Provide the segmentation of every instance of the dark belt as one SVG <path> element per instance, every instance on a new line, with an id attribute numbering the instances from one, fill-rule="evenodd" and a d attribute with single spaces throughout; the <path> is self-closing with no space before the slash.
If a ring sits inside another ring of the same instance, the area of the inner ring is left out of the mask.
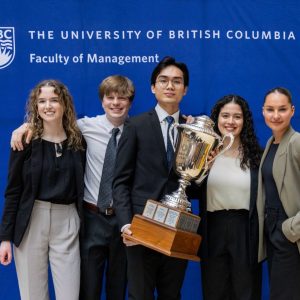
<path id="1" fill-rule="evenodd" d="M 98 206 L 95 205 L 86 201 L 83 201 L 83 206 L 84 208 L 97 214 L 102 214 L 108 216 L 114 216 L 115 214 L 114 209 L 111 207 L 106 208 L 104 212 L 101 212 Z"/>

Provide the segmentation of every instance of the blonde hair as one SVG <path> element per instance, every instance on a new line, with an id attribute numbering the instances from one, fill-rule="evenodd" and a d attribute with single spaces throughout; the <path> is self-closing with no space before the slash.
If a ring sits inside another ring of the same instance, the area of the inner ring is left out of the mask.
<path id="1" fill-rule="evenodd" d="M 82 144 L 82 136 L 76 122 L 76 114 L 73 99 L 68 89 L 64 84 L 57 80 L 50 79 L 48 80 L 44 80 L 37 84 L 32 90 L 29 96 L 26 106 L 26 111 L 25 120 L 29 125 L 33 133 L 33 138 L 41 138 L 44 130 L 43 125 L 43 120 L 41 120 L 38 113 L 37 104 L 38 99 L 41 92 L 41 87 L 54 87 L 54 93 L 58 96 L 59 100 L 63 107 L 63 118 L 62 123 L 67 136 L 68 142 L 68 147 L 69 147 L 75 150 L 83 149 Z"/>

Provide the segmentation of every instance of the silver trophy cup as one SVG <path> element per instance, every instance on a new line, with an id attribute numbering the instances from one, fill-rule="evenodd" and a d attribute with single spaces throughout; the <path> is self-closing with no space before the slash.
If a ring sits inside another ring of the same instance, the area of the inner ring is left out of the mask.
<path id="1" fill-rule="evenodd" d="M 178 189 L 170 195 L 165 195 L 161 202 L 167 206 L 190 212 L 191 210 L 191 203 L 189 202 L 185 192 L 186 188 L 190 183 L 191 181 L 196 180 L 198 184 L 205 178 L 211 162 L 218 156 L 230 148 L 234 140 L 233 134 L 224 135 L 222 139 L 213 129 L 214 123 L 209 117 L 202 115 L 204 116 L 195 117 L 193 123 L 187 124 L 175 124 L 172 126 L 177 127 L 178 135 L 176 146 L 174 149 L 175 153 L 174 165 L 173 166 L 175 170 L 180 176 Z M 211 152 L 217 149 L 221 151 L 208 162 L 208 158 Z M 229 144 L 223 149 L 224 141 L 229 137 Z M 173 140 L 171 134 L 170 136 L 173 143 Z"/>

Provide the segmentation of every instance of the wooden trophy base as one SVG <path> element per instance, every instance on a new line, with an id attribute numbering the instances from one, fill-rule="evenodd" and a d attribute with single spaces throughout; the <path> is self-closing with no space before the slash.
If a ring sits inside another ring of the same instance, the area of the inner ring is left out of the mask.
<path id="1" fill-rule="evenodd" d="M 185 231 L 163 224 L 159 222 L 140 215 L 135 215 L 131 224 L 130 230 L 132 231 L 132 235 L 128 235 L 122 234 L 128 239 L 142 245 L 169 256 L 184 259 L 196 261 L 200 261 L 200 259 L 197 255 L 201 240 L 201 236 L 195 233 Z"/>

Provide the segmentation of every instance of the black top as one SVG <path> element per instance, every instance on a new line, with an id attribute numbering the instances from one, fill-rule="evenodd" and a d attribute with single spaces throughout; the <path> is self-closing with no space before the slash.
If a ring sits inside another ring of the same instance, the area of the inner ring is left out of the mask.
<path id="1" fill-rule="evenodd" d="M 268 210 L 268 208 L 274 209 L 283 210 L 283 209 L 277 188 L 274 179 L 272 170 L 273 168 L 273 164 L 274 160 L 279 144 L 271 144 L 271 145 L 262 166 L 262 178 L 264 182 L 265 191 L 266 199 L 265 206 Z"/>
<path id="2" fill-rule="evenodd" d="M 40 139 L 35 139 L 30 143 L 25 145 L 24 151 L 15 151 L 11 150 L 9 164 L 9 169 L 7 182 L 7 186 L 5 192 L 5 203 L 3 213 L 2 221 L 0 225 L 0 241 L 12 241 L 18 247 L 20 244 L 28 226 L 35 200 L 38 199 L 38 190 L 43 176 L 42 172 L 43 162 L 43 144 Z M 78 151 L 67 149 L 73 158 L 74 172 L 77 195 L 76 204 L 79 216 L 82 217 L 82 207 L 84 188 L 84 174 L 86 150 Z M 83 139 L 83 148 L 86 149 L 86 144 Z"/>
<path id="3" fill-rule="evenodd" d="M 72 158 L 72 152 L 67 147 L 67 140 L 60 144 L 56 144 L 42 139 L 43 158 L 42 165 L 42 178 L 41 176 L 37 197 L 38 200 L 40 200 L 58 204 L 70 204 L 76 202 L 77 195 L 74 164 Z"/>

